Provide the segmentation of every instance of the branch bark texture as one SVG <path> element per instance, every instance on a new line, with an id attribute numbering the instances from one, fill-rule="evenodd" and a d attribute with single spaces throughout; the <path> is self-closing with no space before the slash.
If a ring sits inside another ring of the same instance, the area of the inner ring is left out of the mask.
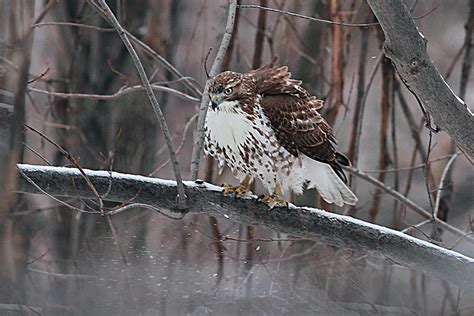
<path id="1" fill-rule="evenodd" d="M 251 196 L 238 199 L 222 194 L 222 188 L 202 182 L 185 181 L 189 205 L 187 212 L 217 216 L 248 225 L 264 227 L 280 232 L 339 246 L 365 251 L 371 251 L 401 265 L 423 271 L 434 276 L 448 281 L 467 291 L 474 292 L 474 259 L 396 231 L 349 217 L 326 212 L 318 209 L 293 207 L 269 210 L 267 206 L 256 201 L 256 197 Z M 174 208 L 177 188 L 175 181 L 103 171 L 95 171 L 83 169 L 101 195 L 104 200 L 120 202 L 127 201 L 146 204 L 157 208 L 170 210 Z M 54 196 L 67 197 L 95 198 L 78 170 L 74 168 L 23 165 L 17 165 L 21 172 L 45 191 Z M 18 181 L 18 191 L 24 193 L 39 193 L 37 187 L 20 175 Z"/>
<path id="2" fill-rule="evenodd" d="M 445 81 L 428 55 L 426 46 L 427 42 L 426 38 L 420 33 L 405 4 L 400 0 L 383 1 L 377 0 L 366 0 L 380 23 L 385 37 L 384 49 L 386 57 L 390 58 L 403 82 L 433 118 L 435 124 L 447 133 L 466 154 L 474 159 L 474 135 L 472 131 L 474 126 L 474 117 L 462 99 L 457 97 Z"/>

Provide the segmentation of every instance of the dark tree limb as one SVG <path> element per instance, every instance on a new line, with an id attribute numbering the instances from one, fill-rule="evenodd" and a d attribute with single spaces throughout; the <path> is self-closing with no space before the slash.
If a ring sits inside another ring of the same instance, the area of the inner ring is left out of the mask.
<path id="1" fill-rule="evenodd" d="M 396 69 L 398 74 L 407 87 L 433 118 L 434 123 L 448 134 L 467 155 L 474 159 L 474 133 L 472 132 L 474 124 L 474 117 L 463 101 L 455 95 L 447 84 L 430 58 L 426 50 L 427 40 L 419 31 L 403 1 L 399 0 L 384 1 L 376 0 L 366 0 L 380 23 L 385 36 L 384 50 L 386 57 L 390 58 Z"/>
<path id="2" fill-rule="evenodd" d="M 277 208 L 270 211 L 266 205 L 259 203 L 252 197 L 238 199 L 224 195 L 220 187 L 200 182 L 184 181 L 188 195 L 189 209 L 185 212 L 206 214 L 228 219 L 242 224 L 264 227 L 280 232 L 339 246 L 365 251 L 371 251 L 401 265 L 428 273 L 434 276 L 448 281 L 467 291 L 474 292 L 474 259 L 396 231 L 349 217 L 326 212 L 322 210 L 309 208 Z M 165 180 L 105 171 L 84 170 L 104 200 L 119 202 L 131 200 L 135 203 L 143 203 L 164 210 L 171 210 L 176 204 L 176 181 Z M 17 165 L 21 172 L 45 191 L 54 196 L 91 198 L 95 197 L 77 169 L 72 168 L 23 165 Z M 18 191 L 24 193 L 39 193 L 38 189 L 24 177 L 18 176 Z M 182 214 L 183 210 L 173 210 Z"/>

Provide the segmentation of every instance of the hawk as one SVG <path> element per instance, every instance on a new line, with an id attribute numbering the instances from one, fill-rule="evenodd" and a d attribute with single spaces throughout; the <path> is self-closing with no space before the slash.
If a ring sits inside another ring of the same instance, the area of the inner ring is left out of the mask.
<path id="1" fill-rule="evenodd" d="M 346 184 L 347 180 L 340 165 L 349 165 L 349 160 L 335 149 L 336 140 L 330 127 L 318 111 L 324 103 L 301 87 L 301 81 L 290 78 L 291 74 L 286 67 L 272 67 L 267 65 L 246 73 L 240 73 L 229 71 L 222 72 L 211 79 L 208 90 L 210 101 L 205 127 L 205 153 L 217 159 L 220 170 L 227 164 L 242 182 L 238 186 L 224 185 L 224 193 L 234 192 L 237 196 L 249 191 L 249 185 L 253 179 L 258 178 L 270 193 L 260 198 L 272 208 L 278 204 L 288 205 L 281 195 L 290 190 L 297 194 L 301 194 L 305 185 L 309 188 L 316 188 L 324 201 L 341 206 L 345 204 L 354 205 L 358 200 Z"/>

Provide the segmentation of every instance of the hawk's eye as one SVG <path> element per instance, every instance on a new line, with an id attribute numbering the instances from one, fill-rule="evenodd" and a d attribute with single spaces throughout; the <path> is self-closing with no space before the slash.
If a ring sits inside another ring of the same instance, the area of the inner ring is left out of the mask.
<path id="1" fill-rule="evenodd" d="M 229 95 L 232 93 L 233 89 L 231 88 L 227 88 L 224 90 L 224 94 Z"/>

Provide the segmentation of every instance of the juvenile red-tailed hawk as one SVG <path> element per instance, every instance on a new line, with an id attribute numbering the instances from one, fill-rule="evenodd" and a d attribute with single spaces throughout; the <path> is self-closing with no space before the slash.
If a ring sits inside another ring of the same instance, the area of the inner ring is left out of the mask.
<path id="1" fill-rule="evenodd" d="M 239 195 L 247 191 L 250 182 L 255 178 L 259 178 L 270 193 L 261 198 L 271 207 L 277 204 L 286 204 L 281 195 L 289 189 L 300 195 L 306 182 L 309 188 L 316 188 L 325 201 L 340 206 L 347 204 L 354 205 L 358 199 L 346 185 L 346 178 L 340 165 L 349 165 L 348 159 L 334 149 L 336 141 L 331 128 L 317 111 L 324 104 L 300 86 L 302 81 L 291 79 L 287 67 L 272 68 L 268 65 L 247 73 L 223 72 L 212 78 L 209 88 L 210 103 L 206 121 L 205 152 L 217 159 L 220 168 L 227 164 L 242 182 L 237 186 L 224 185 L 224 192 L 234 192 Z"/>

